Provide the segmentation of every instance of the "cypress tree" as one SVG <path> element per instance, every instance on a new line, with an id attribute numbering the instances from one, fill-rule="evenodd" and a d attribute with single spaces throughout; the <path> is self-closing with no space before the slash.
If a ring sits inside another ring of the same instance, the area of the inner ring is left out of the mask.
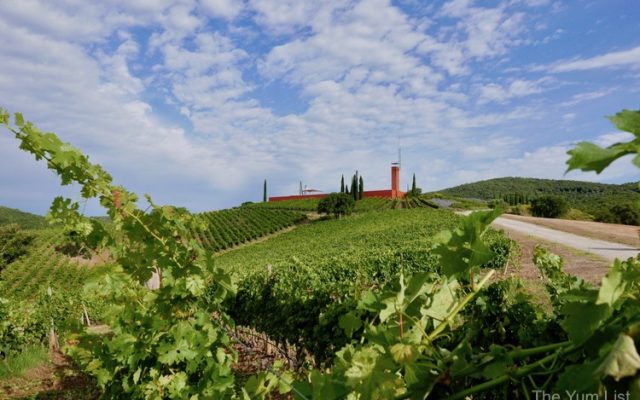
<path id="1" fill-rule="evenodd" d="M 354 184 L 352 187 L 352 191 L 354 194 L 354 199 L 357 200 L 358 200 L 359 190 L 358 172 L 356 169 L 356 172 L 354 176 Z"/>
<path id="2" fill-rule="evenodd" d="M 352 177 L 351 186 L 351 193 L 354 200 L 357 200 L 357 193 L 358 193 L 356 176 L 355 173 Z"/>
<path id="3" fill-rule="evenodd" d="M 359 178 L 359 192 L 358 196 L 360 200 L 363 198 L 363 194 L 364 190 L 363 191 L 364 186 L 363 182 L 363 178 L 361 175 Z"/>
<path id="4" fill-rule="evenodd" d="M 415 174 L 414 172 L 412 182 L 412 186 L 411 191 L 412 195 L 415 195 L 416 193 L 416 188 L 417 190 L 416 183 L 416 179 Z"/>
<path id="5" fill-rule="evenodd" d="M 263 185 L 263 202 L 267 202 L 267 181 L 265 178 Z"/>
<path id="6" fill-rule="evenodd" d="M 345 191 L 344 179 L 344 175 L 342 175 L 341 178 L 341 180 L 340 193 L 344 193 Z"/>
<path id="7" fill-rule="evenodd" d="M 349 186 L 347 185 L 345 185 L 345 193 L 348 194 L 349 194 Z"/>

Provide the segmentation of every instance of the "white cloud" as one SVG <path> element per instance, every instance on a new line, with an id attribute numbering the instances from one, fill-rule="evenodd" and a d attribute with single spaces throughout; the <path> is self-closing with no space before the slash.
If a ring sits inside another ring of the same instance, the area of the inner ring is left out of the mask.
<path id="1" fill-rule="evenodd" d="M 616 132 L 608 133 L 600 136 L 593 141 L 600 146 L 606 147 L 618 143 L 632 141 L 635 137 L 634 135 L 628 132 L 622 132 L 618 131 Z"/>
<path id="2" fill-rule="evenodd" d="M 202 5 L 207 12 L 211 15 L 215 17 L 220 17 L 228 19 L 232 19 L 238 16 L 242 10 L 244 6 L 243 1 L 239 0 L 200 0 Z"/>
<path id="3" fill-rule="evenodd" d="M 255 192 L 261 194 L 262 179 L 268 178 L 271 194 L 295 192 L 299 180 L 324 190 L 335 190 L 340 174 L 348 176 L 358 167 L 369 188 L 388 188 L 389 162 L 395 160 L 398 143 L 403 144 L 403 161 L 432 187 L 442 182 L 514 171 L 527 175 L 526 167 L 546 169 L 544 156 L 559 153 L 555 146 L 525 154 L 520 150 L 529 143 L 522 121 L 535 125 L 548 110 L 525 104 L 525 97 L 552 89 L 553 80 L 522 75 L 517 78 L 494 67 L 508 58 L 510 49 L 522 44 L 529 20 L 517 10 L 518 2 L 499 3 L 497 7 L 479 6 L 470 1 L 447 2 L 439 12 L 435 5 L 410 14 L 388 0 L 342 1 L 338 2 L 255 0 L 106 1 L 101 3 L 67 1 L 9 1 L 7 11 L 0 15 L 0 92 L 11 94 L 2 105 L 21 112 L 47 130 L 52 130 L 83 149 L 115 175 L 116 180 L 140 192 L 149 192 L 159 200 L 204 209 L 235 205 Z M 0 193 L 4 197 L 36 198 L 13 174 L 33 161 L 15 156 L 14 143 L 2 139 L 0 150 L 0 187 L 16 187 L 14 194 Z M 34 175 L 38 186 L 55 187 L 47 178 Z M 523 105 L 509 108 L 508 101 L 520 97 Z M 31 16 L 34 9 L 46 10 L 40 18 Z M 491 102 L 495 103 L 478 111 L 475 107 Z M 577 95 L 571 101 L 585 100 Z"/>
<path id="4" fill-rule="evenodd" d="M 559 104 L 562 106 L 574 106 L 585 101 L 592 100 L 599 98 L 604 97 L 612 93 L 619 88 L 614 87 L 595 91 L 580 93 L 574 95 L 568 100 Z"/>
<path id="5" fill-rule="evenodd" d="M 277 34 L 283 34 L 290 33 L 299 28 L 313 23 L 315 19 L 327 18 L 327 13 L 331 13 L 334 9 L 346 5 L 347 1 L 330 2 L 324 3 L 312 0 L 250 0 L 249 6 L 253 9 L 256 15 L 256 21 L 271 32 Z M 319 13 L 323 13 L 322 17 Z"/>
<path id="6" fill-rule="evenodd" d="M 565 61 L 558 62 L 550 66 L 549 70 L 556 73 L 578 71 L 605 68 L 623 67 L 627 66 L 638 69 L 640 65 L 640 46 L 631 49 L 611 52 L 593 57 L 589 58 L 581 58 Z"/>
<path id="7" fill-rule="evenodd" d="M 553 80 L 547 77 L 532 81 L 534 80 L 516 79 L 512 80 L 507 84 L 503 85 L 495 83 L 491 83 L 477 87 L 479 94 L 478 102 L 481 104 L 487 103 L 493 101 L 502 103 L 514 98 L 522 97 L 543 92 L 548 89 L 553 82 Z"/>

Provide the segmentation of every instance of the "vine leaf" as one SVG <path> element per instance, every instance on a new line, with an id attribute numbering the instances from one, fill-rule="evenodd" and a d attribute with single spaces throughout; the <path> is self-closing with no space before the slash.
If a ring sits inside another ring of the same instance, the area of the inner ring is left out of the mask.
<path id="1" fill-rule="evenodd" d="M 462 221 L 462 226 L 449 234 L 440 234 L 439 237 L 447 240 L 446 243 L 440 243 L 433 251 L 434 254 L 439 255 L 443 274 L 449 277 L 456 275 L 466 275 L 472 268 L 480 266 L 487 263 L 493 259 L 495 255 L 487 245 L 483 241 L 482 236 L 489 226 L 502 212 L 499 208 L 494 210 L 482 212 L 475 212 L 466 217 Z"/>
<path id="2" fill-rule="evenodd" d="M 633 134 L 637 137 L 640 137 L 640 111 L 630 110 L 625 109 L 617 113 L 613 116 L 608 117 L 610 120 L 618 129 L 629 132 Z"/>
<path id="3" fill-rule="evenodd" d="M 561 313 L 564 317 L 560 324 L 568 334 L 570 339 L 576 344 L 581 344 L 591 337 L 594 332 L 598 329 L 602 322 L 611 315 L 612 309 L 608 304 L 594 304 L 598 294 L 594 290 L 590 290 L 584 293 L 578 293 L 568 292 L 566 297 L 578 297 L 577 301 L 567 302 L 562 308 Z"/>
<path id="4" fill-rule="evenodd" d="M 624 110 L 609 118 L 618 129 L 632 133 L 637 137 L 633 140 L 625 143 L 617 143 L 605 148 L 588 142 L 579 142 L 574 149 L 570 150 L 566 153 L 571 156 L 567 162 L 568 166 L 566 173 L 572 170 L 577 169 L 584 171 L 594 171 L 599 174 L 615 160 L 626 155 L 636 153 L 640 150 L 640 111 Z M 640 167 L 640 156 L 636 156 L 633 161 L 636 166 Z"/>
<path id="5" fill-rule="evenodd" d="M 575 169 L 579 169 L 583 171 L 594 171 L 599 174 L 613 162 L 619 158 L 632 153 L 632 149 L 627 144 L 618 144 L 605 148 L 589 142 L 579 142 L 575 148 L 567 152 L 571 157 L 567 162 L 568 168 L 565 173 Z"/>
<path id="6" fill-rule="evenodd" d="M 617 259 L 613 267 L 602 280 L 601 289 L 600 287 L 596 304 L 604 304 L 613 305 L 624 293 L 627 286 L 622 273 L 619 269 L 620 263 Z"/>
<path id="7" fill-rule="evenodd" d="M 620 334 L 618 338 L 603 361 L 595 371 L 597 375 L 611 376 L 617 381 L 625 377 L 634 376 L 640 368 L 640 357 L 635 346 L 634 341 L 631 337 L 625 334 Z"/>
<path id="8" fill-rule="evenodd" d="M 347 335 L 347 336 L 351 337 L 355 331 L 357 331 L 362 326 L 362 322 L 360 318 L 356 314 L 353 310 L 344 315 L 339 318 L 339 327 L 343 329 Z"/>

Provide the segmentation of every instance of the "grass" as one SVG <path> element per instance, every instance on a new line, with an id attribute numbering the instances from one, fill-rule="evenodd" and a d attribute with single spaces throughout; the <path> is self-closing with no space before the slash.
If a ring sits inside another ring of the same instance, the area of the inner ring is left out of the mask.
<path id="1" fill-rule="evenodd" d="M 6 379 L 16 377 L 21 375 L 26 371 L 40 364 L 49 360 L 48 353 L 44 347 L 40 346 L 26 347 L 22 352 L 8 357 L 0 361 L 0 379 Z"/>

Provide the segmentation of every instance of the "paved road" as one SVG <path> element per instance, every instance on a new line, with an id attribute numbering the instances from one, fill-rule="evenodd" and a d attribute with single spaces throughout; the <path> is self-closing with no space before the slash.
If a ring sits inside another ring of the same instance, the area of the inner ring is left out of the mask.
<path id="1" fill-rule="evenodd" d="M 633 257 L 640 253 L 640 249 L 627 245 L 590 238 L 525 222 L 499 217 L 491 224 L 496 227 L 530 235 L 537 237 L 600 256 L 610 261 L 617 259 L 625 260 L 630 257 Z M 461 214 L 468 215 L 470 211 L 459 213 Z"/>

